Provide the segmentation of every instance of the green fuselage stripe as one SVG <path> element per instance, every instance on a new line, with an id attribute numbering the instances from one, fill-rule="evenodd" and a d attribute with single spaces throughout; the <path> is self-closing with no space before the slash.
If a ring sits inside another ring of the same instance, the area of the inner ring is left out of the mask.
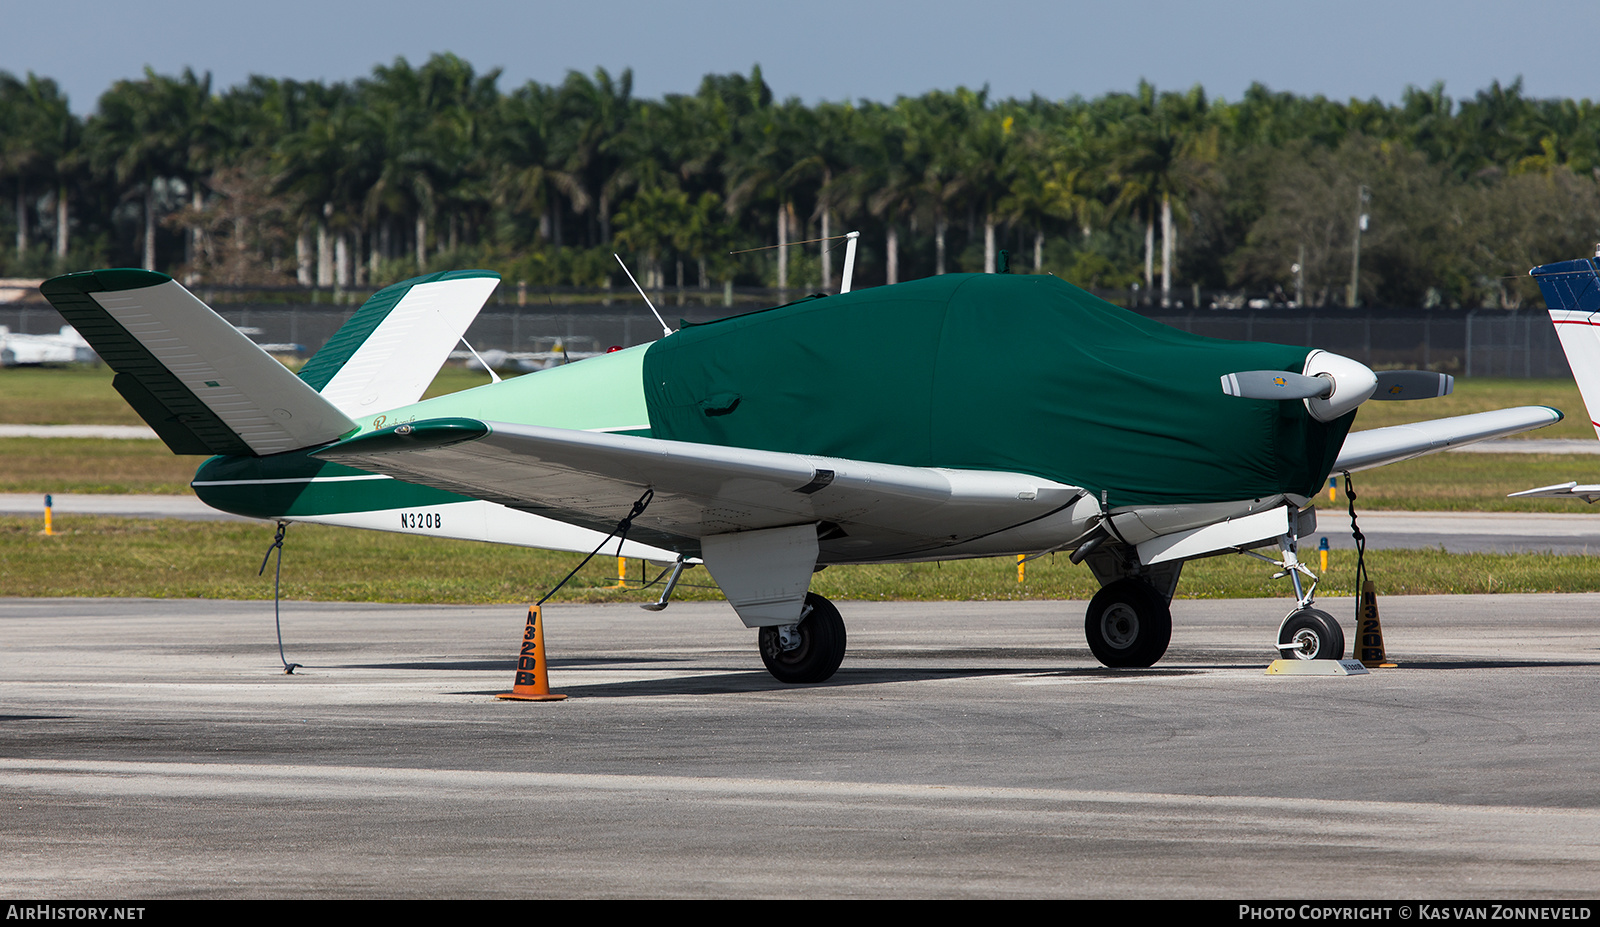
<path id="1" fill-rule="evenodd" d="M 646 346 L 639 346 L 390 410 L 361 422 L 363 435 L 401 423 L 465 418 L 648 436 L 650 429 L 641 376 Z M 471 497 L 378 476 L 359 469 L 310 457 L 313 448 L 261 458 L 240 456 L 214 457 L 200 467 L 192 484 L 198 496 L 213 507 L 238 514 L 263 518 L 327 515 L 472 501 Z"/>

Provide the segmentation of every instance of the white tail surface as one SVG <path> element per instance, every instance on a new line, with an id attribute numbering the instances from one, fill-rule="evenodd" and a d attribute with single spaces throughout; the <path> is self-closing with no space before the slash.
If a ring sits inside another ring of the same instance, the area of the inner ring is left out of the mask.
<path id="1" fill-rule="evenodd" d="M 357 426 L 344 414 L 177 282 L 162 274 L 133 270 L 108 270 L 65 275 L 45 282 L 40 289 L 117 373 L 113 384 L 175 452 L 268 455 L 334 441 Z"/>
<path id="2" fill-rule="evenodd" d="M 318 390 L 325 399 L 352 419 L 360 420 L 419 400 L 498 284 L 499 276 L 488 271 L 463 271 L 437 275 L 392 286 L 374 295 L 303 369 L 300 376 Z"/>
<path id="3" fill-rule="evenodd" d="M 1590 314 L 1580 310 L 1552 309 L 1549 312 L 1568 362 L 1585 404 L 1591 422 L 1600 438 L 1600 416 L 1596 414 L 1600 407 L 1600 313 Z"/>

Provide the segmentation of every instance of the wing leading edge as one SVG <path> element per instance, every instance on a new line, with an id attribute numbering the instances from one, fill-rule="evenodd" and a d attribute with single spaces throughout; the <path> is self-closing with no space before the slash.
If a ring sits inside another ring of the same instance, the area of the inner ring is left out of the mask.
<path id="1" fill-rule="evenodd" d="M 314 453 L 318 457 L 601 531 L 610 531 L 646 489 L 654 491 L 649 509 L 633 522 L 633 539 L 696 557 L 703 537 L 807 524 L 818 525 L 824 563 L 992 554 L 972 547 L 973 542 L 1031 526 L 1030 537 L 1049 526 L 1057 540 L 1098 506 L 1078 487 L 1020 473 L 916 467 L 462 418 L 444 418 L 397 425 L 341 441 Z M 1334 471 L 1367 469 L 1483 440 L 1514 434 L 1561 420 L 1561 412 L 1545 407 L 1523 407 L 1351 433 L 1335 463 Z M 1033 551 L 1050 545 L 1039 540 L 1016 548 Z"/>
<path id="2" fill-rule="evenodd" d="M 1527 406 L 1485 412 L 1351 433 L 1347 437 L 1333 467 L 1334 472 L 1364 470 L 1482 441 L 1516 434 L 1559 422 L 1564 417 L 1559 410 L 1542 406 Z"/>

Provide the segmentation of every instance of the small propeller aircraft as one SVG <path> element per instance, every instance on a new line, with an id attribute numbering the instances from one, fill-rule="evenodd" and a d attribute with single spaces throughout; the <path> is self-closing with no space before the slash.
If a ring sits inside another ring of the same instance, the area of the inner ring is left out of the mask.
<path id="1" fill-rule="evenodd" d="M 809 589 L 812 573 L 832 565 L 1069 552 L 1103 584 L 1085 614 L 1088 647 L 1108 667 L 1149 667 L 1165 653 L 1171 633 L 1170 603 L 1185 561 L 1276 544 L 1298 601 L 1279 629 L 1279 651 L 1303 658 L 1340 658 L 1345 646 L 1339 623 L 1313 606 L 1314 576 L 1297 558 L 1297 541 L 1316 527 L 1311 501 L 1331 472 L 1363 469 L 1558 422 L 1561 413 L 1541 406 L 1509 409 L 1349 434 L 1361 403 L 1449 393 L 1451 378 L 1422 371 L 1376 374 L 1359 362 L 1316 349 L 1200 338 L 1137 316 L 1049 275 L 957 274 L 814 298 L 669 332 L 656 341 L 430 400 L 418 400 L 499 279 L 486 271 L 439 272 L 379 291 L 294 375 L 173 280 L 159 273 L 120 269 L 57 276 L 40 289 L 114 370 L 117 389 L 175 453 L 211 453 L 191 484 L 205 503 L 235 514 L 588 552 L 627 519 L 618 555 L 675 562 L 660 609 L 686 566 L 702 562 L 757 641 L 766 668 L 785 683 L 819 682 L 834 674 L 847 649 L 840 611 Z M 999 354 L 977 361 L 974 344 L 1005 345 Z"/>
<path id="2" fill-rule="evenodd" d="M 0 367 L 49 364 L 82 363 L 94 360 L 94 356 L 87 342 L 69 326 L 62 326 L 57 335 L 34 335 L 11 332 L 7 326 L 0 326 Z"/>
<path id="3" fill-rule="evenodd" d="M 1578 386 L 1591 422 L 1600 436 L 1600 331 L 1600 245 L 1595 258 L 1564 261 L 1534 267 L 1529 272 L 1537 281 L 1575 381 Z M 1511 493 L 1509 497 L 1579 498 L 1591 504 L 1600 498 L 1600 484 L 1581 484 L 1576 481 Z"/>

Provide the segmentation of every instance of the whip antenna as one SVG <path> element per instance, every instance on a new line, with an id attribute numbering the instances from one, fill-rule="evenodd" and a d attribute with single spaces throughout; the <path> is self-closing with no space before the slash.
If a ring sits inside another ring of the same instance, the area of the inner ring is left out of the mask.
<path id="1" fill-rule="evenodd" d="M 614 253 L 614 257 L 622 268 L 661 325 L 665 336 L 673 334 L 672 330 L 667 326 L 662 317 L 651 302 L 643 289 L 637 282 L 619 255 Z"/>

